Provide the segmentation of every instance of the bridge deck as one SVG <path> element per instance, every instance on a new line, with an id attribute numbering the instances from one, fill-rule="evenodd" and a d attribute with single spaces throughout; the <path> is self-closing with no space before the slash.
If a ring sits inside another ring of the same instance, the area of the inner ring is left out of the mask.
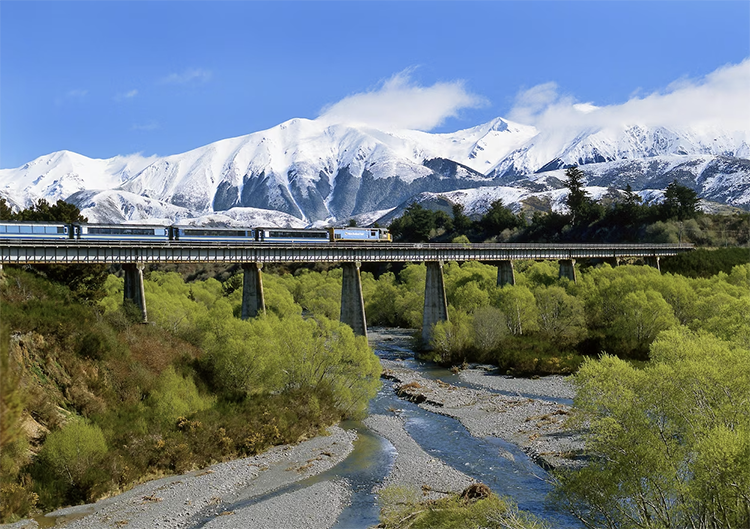
<path id="1" fill-rule="evenodd" d="M 693 249 L 693 244 L 483 244 L 342 243 L 324 244 L 192 243 L 172 242 L 157 243 L 129 242 L 39 241 L 12 241 L 0 243 L 0 264 L 67 263 L 115 264 L 132 263 L 180 263 L 203 262 L 236 263 L 256 262 L 263 263 L 298 262 L 411 262 L 436 261 L 503 261 L 524 259 L 549 260 L 597 258 L 652 257 L 673 256 Z"/>

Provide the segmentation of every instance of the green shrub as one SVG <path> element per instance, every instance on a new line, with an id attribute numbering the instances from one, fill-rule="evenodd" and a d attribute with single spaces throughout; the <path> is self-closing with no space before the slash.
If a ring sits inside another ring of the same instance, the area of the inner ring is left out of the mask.
<path id="1" fill-rule="evenodd" d="M 750 352 L 705 333 L 695 333 L 681 327 L 662 332 L 651 346 L 651 362 L 640 370 L 615 357 L 605 356 L 600 360 L 588 360 L 574 377 L 577 424 L 586 424 L 586 450 L 590 459 L 582 470 L 560 472 L 555 498 L 589 526 L 614 529 L 677 527 L 713 528 L 746 528 L 750 522 L 748 495 L 750 486 Z"/>
<path id="2" fill-rule="evenodd" d="M 27 397 L 21 384 L 20 367 L 16 362 L 11 359 L 8 346 L 9 340 L 8 327 L 0 322 L 0 475 L 4 481 L 14 479 L 25 463 L 28 444 L 22 425 L 24 409 L 26 405 Z"/>
<path id="3" fill-rule="evenodd" d="M 505 315 L 497 308 L 490 306 L 481 307 L 474 311 L 472 319 L 473 335 L 473 343 L 479 354 L 482 361 L 485 361 L 491 352 L 499 348 L 509 332 L 505 322 Z"/>
<path id="4" fill-rule="evenodd" d="M 701 277 L 705 278 L 713 276 L 720 272 L 729 273 L 736 266 L 750 263 L 750 248 L 744 247 L 736 247 L 732 248 L 719 248 L 711 250 L 702 248 L 662 259 L 660 265 L 662 271 L 678 274 L 689 277 Z"/>
<path id="5" fill-rule="evenodd" d="M 155 389 L 150 394 L 147 402 L 152 409 L 158 422 L 173 424 L 180 417 L 187 417 L 196 412 L 202 411 L 212 406 L 215 402 L 214 398 L 201 396 L 192 378 L 185 378 L 177 374 L 171 365 L 158 378 Z"/>
<path id="6" fill-rule="evenodd" d="M 452 311 L 451 318 L 447 321 L 438 321 L 433 328 L 430 344 L 433 351 L 433 358 L 436 362 L 446 365 L 460 364 L 466 359 L 472 346 L 473 332 L 472 321 L 469 315 L 462 311 Z"/>
<path id="7" fill-rule="evenodd" d="M 32 484 L 29 476 L 25 475 L 21 482 L 8 482 L 0 483 L 0 523 L 10 523 L 30 515 L 34 510 L 39 499 L 39 495 L 32 491 Z"/>
<path id="8" fill-rule="evenodd" d="M 546 287 L 539 288 L 534 292 L 538 311 L 539 332 L 551 342 L 563 347 L 574 346 L 584 338 L 587 332 L 584 307 L 582 302 L 577 298 L 567 293 L 563 287 L 553 285 Z"/>
<path id="9" fill-rule="evenodd" d="M 7 325 L 0 324 L 0 523 L 11 522 L 26 516 L 35 507 L 38 497 L 32 492 L 29 476 L 20 476 L 19 473 L 29 460 L 29 444 L 22 426 L 24 408 L 27 404 L 27 396 L 22 388 L 18 365 L 11 360 L 8 348 L 9 336 Z"/>
<path id="10" fill-rule="evenodd" d="M 511 334 L 518 336 L 538 330 L 538 310 L 533 293 L 527 287 L 520 285 L 503 287 L 499 294 L 498 308 L 505 314 L 506 320 L 506 325 Z"/>
<path id="11" fill-rule="evenodd" d="M 64 498 L 70 501 L 78 501 L 92 499 L 92 493 L 97 486 L 101 486 L 102 477 L 100 466 L 108 451 L 104 435 L 100 427 L 81 419 L 74 419 L 61 429 L 50 433 L 46 439 L 39 457 L 39 465 L 37 481 L 65 491 Z"/>

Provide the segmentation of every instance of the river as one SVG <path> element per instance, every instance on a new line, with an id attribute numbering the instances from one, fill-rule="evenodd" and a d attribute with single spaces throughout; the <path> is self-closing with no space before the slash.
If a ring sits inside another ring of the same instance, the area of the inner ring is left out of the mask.
<path id="1" fill-rule="evenodd" d="M 576 519 L 550 505 L 546 500 L 551 488 L 548 473 L 535 463 L 517 446 L 496 437 L 474 437 L 457 419 L 430 412 L 411 402 L 399 398 L 395 393 L 393 381 L 386 380 L 375 398 L 370 402 L 369 413 L 380 415 L 398 414 L 404 421 L 405 429 L 424 451 L 451 467 L 490 487 L 495 493 L 512 498 L 520 508 L 548 521 L 554 528 L 574 528 L 581 527 Z M 377 524 L 379 510 L 374 488 L 381 483 L 396 455 L 393 445 L 370 430 L 361 422 L 352 422 L 342 426 L 356 429 L 360 437 L 351 455 L 342 464 L 315 478 L 333 479 L 339 477 L 349 481 L 353 489 L 351 504 L 340 514 L 335 529 L 366 528 Z M 370 341 L 380 360 L 398 361 L 405 367 L 431 379 L 444 381 L 456 386 L 477 389 L 476 385 L 463 381 L 449 370 L 430 363 L 415 360 L 415 353 L 404 344 L 403 333 L 398 333 L 396 339 L 387 331 Z M 555 402 L 572 403 L 569 399 L 533 396 Z"/>

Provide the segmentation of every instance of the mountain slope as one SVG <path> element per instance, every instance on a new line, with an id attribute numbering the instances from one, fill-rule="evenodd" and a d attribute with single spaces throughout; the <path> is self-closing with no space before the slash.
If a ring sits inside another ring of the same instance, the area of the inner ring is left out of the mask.
<path id="1" fill-rule="evenodd" d="M 562 188 L 564 167 L 574 164 L 582 166 L 589 186 L 622 188 L 629 183 L 634 190 L 661 190 L 674 179 L 696 190 L 702 198 L 750 209 L 750 133 L 706 128 L 671 129 L 666 127 L 627 126 L 587 130 L 541 130 L 498 118 L 489 123 L 448 134 L 433 134 L 417 131 L 384 131 L 369 127 L 326 123 L 319 120 L 294 119 L 267 130 L 223 140 L 180 154 L 162 157 L 120 156 L 107 160 L 94 160 L 65 150 L 41 157 L 19 168 L 0 170 L 0 194 L 16 207 L 23 207 L 40 198 L 55 201 L 62 198 L 80 206 L 92 220 L 114 222 L 160 220 L 170 222 L 201 218 L 207 221 L 251 222 L 255 219 L 270 220 L 266 211 L 277 212 L 280 225 L 340 222 L 352 217 L 373 218 L 376 211 L 390 210 L 421 193 L 450 193 L 456 190 L 489 187 L 517 188 L 527 193 L 543 193 Z M 521 199 L 506 191 L 496 191 L 514 202 Z"/>

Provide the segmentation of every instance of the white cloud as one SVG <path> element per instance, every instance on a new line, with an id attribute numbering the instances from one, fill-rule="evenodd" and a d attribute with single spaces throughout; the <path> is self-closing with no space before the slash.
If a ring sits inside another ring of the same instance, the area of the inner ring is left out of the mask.
<path id="1" fill-rule="evenodd" d="M 186 84 L 192 82 L 205 82 L 209 81 L 212 75 L 212 72 L 208 70 L 197 68 L 191 68 L 179 73 L 173 73 L 164 77 L 159 81 L 163 84 Z"/>
<path id="2" fill-rule="evenodd" d="M 520 92 L 516 97 L 515 104 L 508 117 L 512 120 L 524 124 L 529 124 L 533 123 L 536 117 L 550 107 L 560 102 L 560 98 L 557 84 L 553 82 L 548 82 Z M 572 104 L 572 101 L 566 100 L 566 103 Z"/>
<path id="3" fill-rule="evenodd" d="M 117 101 L 120 102 L 125 100 L 132 99 L 137 96 L 139 92 L 136 88 L 130 91 L 117 93 L 114 98 L 116 102 Z"/>
<path id="4" fill-rule="evenodd" d="M 381 86 L 372 91 L 354 94 L 346 97 L 340 101 L 323 108 L 318 119 L 333 123 L 341 122 L 366 124 L 375 127 L 387 129 L 413 129 L 429 131 L 443 123 L 447 118 L 456 116 L 461 109 L 474 108 L 485 104 L 485 99 L 466 90 L 462 81 L 442 82 L 427 87 L 419 86 L 410 80 L 410 70 L 406 70 L 383 82 Z"/>
<path id="5" fill-rule="evenodd" d="M 507 117 L 512 120 L 536 126 L 541 130 L 565 129 L 569 131 L 599 129 L 627 125 L 691 127 L 717 126 L 726 130 L 750 132 L 750 58 L 739 64 L 722 67 L 700 79 L 680 79 L 672 83 L 662 92 L 653 93 L 642 97 L 635 95 L 623 104 L 597 107 L 590 103 L 578 103 L 571 96 L 559 94 L 557 86 L 552 82 L 534 87 L 518 94 L 515 105 Z"/>

